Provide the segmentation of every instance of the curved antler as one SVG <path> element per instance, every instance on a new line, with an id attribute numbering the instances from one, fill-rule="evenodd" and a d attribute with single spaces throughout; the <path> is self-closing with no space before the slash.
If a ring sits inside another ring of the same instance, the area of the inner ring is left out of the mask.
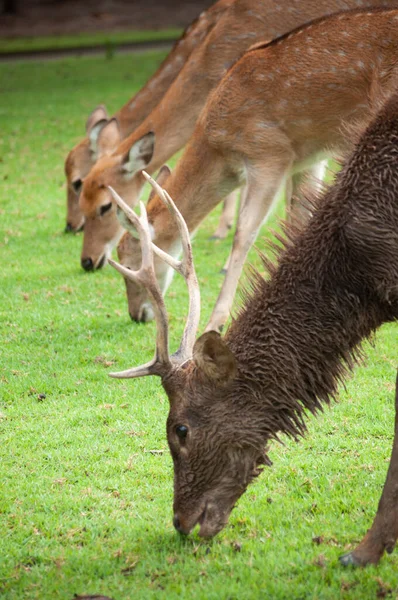
<path id="1" fill-rule="evenodd" d="M 142 263 L 139 270 L 133 271 L 109 259 L 110 264 L 123 275 L 146 288 L 152 300 L 157 327 L 156 350 L 154 360 L 139 367 L 116 373 L 110 373 L 110 377 L 121 378 L 131 378 L 152 375 L 164 376 L 172 367 L 168 350 L 168 320 L 165 306 L 160 289 L 155 276 L 153 265 L 153 249 L 145 205 L 140 202 L 141 215 L 140 217 L 126 204 L 113 188 L 109 187 L 112 195 L 118 206 L 137 229 L 141 241 Z"/>
<path id="2" fill-rule="evenodd" d="M 192 250 L 189 231 L 184 219 L 167 191 L 162 188 L 149 174 L 143 171 L 144 176 L 154 189 L 167 207 L 174 219 L 177 225 L 180 234 L 182 246 L 182 260 L 179 261 L 170 256 L 155 245 L 153 245 L 154 252 L 162 259 L 184 277 L 188 288 L 189 300 L 189 306 L 187 320 L 179 348 L 173 355 L 174 362 L 183 362 L 192 357 L 192 351 L 195 341 L 200 319 L 200 293 L 199 286 L 194 266 Z"/>
<path id="3" fill-rule="evenodd" d="M 156 183 L 144 170 L 144 175 L 166 205 L 174 219 L 179 230 L 181 238 L 183 254 L 182 260 L 177 260 L 152 243 L 146 211 L 144 204 L 140 203 L 141 213 L 140 217 L 126 204 L 113 188 L 108 187 L 117 205 L 136 228 L 140 237 L 142 256 L 142 264 L 139 270 L 133 271 L 112 260 L 108 262 L 125 277 L 144 286 L 147 290 L 152 300 L 157 327 L 156 350 L 154 359 L 144 365 L 116 373 L 110 373 L 110 376 L 117 378 L 130 378 L 153 375 L 165 376 L 172 369 L 179 366 L 191 357 L 200 317 L 200 293 L 193 262 L 192 250 L 188 228 L 181 214 L 167 192 Z M 168 349 L 168 320 L 167 313 L 154 268 L 153 257 L 154 252 L 170 266 L 181 274 L 186 281 L 189 294 L 189 310 L 186 324 L 179 349 L 170 357 Z"/>

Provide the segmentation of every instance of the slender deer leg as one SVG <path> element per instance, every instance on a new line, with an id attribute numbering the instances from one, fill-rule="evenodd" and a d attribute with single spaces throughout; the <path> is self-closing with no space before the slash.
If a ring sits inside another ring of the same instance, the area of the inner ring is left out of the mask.
<path id="1" fill-rule="evenodd" d="M 292 215 L 297 216 L 304 222 L 309 218 L 310 214 L 305 205 L 305 200 L 302 195 L 303 190 L 302 188 L 306 181 L 311 189 L 315 189 L 315 191 L 319 191 L 322 185 L 327 165 L 327 161 L 321 161 L 305 171 L 299 172 L 293 175 L 286 180 L 285 188 L 286 206 L 287 215 L 290 221 Z M 224 276 L 227 273 L 231 259 L 231 254 L 230 254 L 221 272 Z"/>
<path id="2" fill-rule="evenodd" d="M 397 372 L 395 400 L 395 428 L 392 452 L 390 462 L 384 487 L 379 503 L 377 512 L 373 523 L 361 542 L 353 551 L 339 558 L 344 567 L 348 565 L 364 566 L 368 564 L 377 564 L 382 556 L 385 550 L 390 554 L 393 550 L 398 538 L 398 374 Z"/>
<path id="3" fill-rule="evenodd" d="M 231 251 L 223 267 L 220 272 L 222 275 L 226 275 L 227 272 L 230 264 L 232 251 Z M 246 196 L 247 192 L 247 185 L 244 186 L 240 188 L 240 204 L 243 205 L 245 196 Z"/>
<path id="4" fill-rule="evenodd" d="M 249 180 L 245 197 L 242 201 L 228 269 L 223 285 L 207 327 L 205 331 L 214 330 L 221 331 L 229 315 L 243 265 L 249 250 L 256 238 L 258 231 L 281 187 L 285 182 L 286 176 L 291 165 L 290 157 L 284 165 L 279 164 L 264 170 L 264 164 L 251 172 L 256 173 L 256 179 Z"/>
<path id="5" fill-rule="evenodd" d="M 306 221 L 310 215 L 310 211 L 306 208 L 305 197 L 305 188 L 316 191 L 320 191 L 325 175 L 327 164 L 326 160 L 313 165 L 310 169 L 296 173 L 292 176 L 290 185 L 286 185 L 286 213 L 289 220 L 294 216 L 298 216 L 302 221 Z"/>
<path id="6" fill-rule="evenodd" d="M 238 192 L 234 191 L 226 197 L 223 203 L 223 208 L 218 225 L 216 230 L 210 239 L 224 239 L 227 235 L 229 230 L 233 227 L 235 216 L 235 212 L 236 206 L 238 199 Z"/>

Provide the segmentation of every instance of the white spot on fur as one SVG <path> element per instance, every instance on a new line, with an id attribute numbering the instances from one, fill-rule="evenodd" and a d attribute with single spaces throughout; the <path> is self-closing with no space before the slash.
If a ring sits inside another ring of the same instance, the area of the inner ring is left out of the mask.
<path id="1" fill-rule="evenodd" d="M 278 126 L 276 122 L 270 121 L 261 121 L 263 122 L 258 122 L 256 126 L 257 126 L 257 128 L 262 130 L 267 129 L 274 128 Z"/>

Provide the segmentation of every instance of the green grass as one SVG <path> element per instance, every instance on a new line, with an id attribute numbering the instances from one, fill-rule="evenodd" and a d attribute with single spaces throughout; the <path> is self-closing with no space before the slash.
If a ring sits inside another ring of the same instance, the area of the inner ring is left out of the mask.
<path id="1" fill-rule="evenodd" d="M 79 264 L 82 237 L 63 234 L 65 207 L 64 156 L 83 133 L 85 118 L 94 106 L 104 101 L 112 112 L 144 83 L 164 55 L 154 53 L 141 57 L 123 56 L 109 61 L 93 58 L 0 66 L 1 94 L 0 180 L 3 186 L 0 213 L 1 294 L 0 405 L 0 598 L 7 599 L 71 600 L 75 593 L 105 594 L 117 600 L 164 598 L 223 599 L 371 599 L 390 590 L 393 597 L 398 596 L 398 553 L 384 557 L 380 565 L 362 570 L 342 569 L 337 557 L 363 536 L 373 517 L 387 469 L 393 426 L 393 386 L 396 364 L 396 324 L 381 328 L 374 348 L 368 347 L 368 368 L 359 368 L 340 395 L 340 401 L 317 419 L 309 419 L 309 436 L 299 444 L 274 445 L 270 455 L 274 463 L 240 500 L 226 529 L 211 542 L 203 542 L 195 535 L 183 540 L 172 528 L 172 466 L 165 439 L 167 400 L 157 379 L 120 382 L 106 376 L 110 368 L 120 370 L 152 357 L 156 327 L 135 325 L 128 319 L 123 282 L 111 268 L 95 273 L 83 273 Z M 194 249 L 203 300 L 202 326 L 206 322 L 222 281 L 218 272 L 227 257 L 231 239 L 216 243 L 206 241 L 216 226 L 218 210 L 203 225 L 195 238 Z M 175 277 L 168 299 L 174 346 L 182 329 L 186 298 L 184 284 Z M 321 535 L 320 545 L 312 540 Z"/>
<path id="2" fill-rule="evenodd" d="M 104 48 L 115 47 L 122 43 L 141 42 L 169 41 L 179 38 L 182 32 L 182 28 L 172 28 L 164 30 L 124 31 L 109 33 L 105 32 L 82 33 L 71 35 L 49 36 L 34 37 L 6 38 L 0 39 L 0 54 L 46 50 L 52 50 L 82 48 L 93 46 L 104 46 Z"/>

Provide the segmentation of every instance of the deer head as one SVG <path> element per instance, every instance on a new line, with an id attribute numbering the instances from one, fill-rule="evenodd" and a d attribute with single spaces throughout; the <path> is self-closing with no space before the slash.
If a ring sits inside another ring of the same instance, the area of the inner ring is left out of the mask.
<path id="1" fill-rule="evenodd" d="M 107 262 L 113 248 L 119 241 L 124 231 L 116 216 L 116 206 L 108 187 L 116 188 L 120 194 L 124 195 L 130 205 L 135 205 L 145 180 L 140 172 L 148 165 L 152 157 L 154 148 L 154 134 L 150 132 L 143 136 L 124 152 L 124 146 L 118 147 L 121 140 L 119 128 L 116 119 L 111 119 L 99 133 L 97 143 L 99 159 L 83 182 L 79 203 L 85 218 L 85 223 L 81 265 L 87 271 L 100 268 Z M 118 148 L 118 153 L 113 152 Z"/>
<path id="2" fill-rule="evenodd" d="M 109 190 L 119 208 L 131 222 L 139 234 L 141 242 L 142 262 L 140 269 L 132 270 L 113 261 L 109 261 L 125 278 L 146 289 L 150 298 L 158 328 L 155 358 L 148 364 L 110 375 L 117 378 L 132 378 L 150 375 L 159 375 L 170 402 L 170 410 L 167 421 L 167 437 L 174 465 L 174 526 L 181 533 L 188 534 L 196 525 L 200 525 L 199 535 L 206 537 L 214 536 L 224 527 L 236 502 L 252 479 L 260 473 L 263 465 L 271 463 L 265 453 L 266 438 L 262 432 L 252 432 L 252 408 L 246 407 L 244 393 L 237 397 L 236 387 L 239 383 L 239 368 L 233 353 L 218 333 L 210 331 L 195 340 L 200 314 L 200 294 L 194 267 L 188 229 L 181 215 L 166 191 L 144 172 L 145 176 L 165 203 L 174 218 L 180 233 L 184 258 L 180 261 L 162 251 L 152 243 L 145 207 L 141 202 L 141 218 L 128 207 L 113 189 Z M 163 298 L 154 270 L 153 260 L 155 254 L 185 277 L 189 292 L 189 312 L 181 344 L 177 352 L 170 357 L 168 350 L 168 320 Z"/>
<path id="3" fill-rule="evenodd" d="M 154 319 L 154 314 L 150 299 L 146 288 L 130 278 L 124 277 L 128 303 L 128 309 L 131 319 L 137 322 L 148 322 Z M 123 236 L 118 244 L 117 251 L 119 262 L 124 266 L 132 270 L 138 269 L 141 263 L 141 243 L 136 229 L 128 219 L 124 217 L 123 212 L 120 220 L 127 231 Z M 160 259 L 154 256 L 154 264 L 156 267 L 157 278 L 163 296 L 170 280 L 170 271 L 165 263 Z M 165 164 L 160 170 L 158 175 L 156 181 L 159 186 L 163 186 L 167 180 L 170 174 L 170 168 Z M 148 201 L 148 208 L 155 197 L 155 192 L 152 188 Z M 162 270 L 166 276 L 162 278 Z"/>
<path id="4" fill-rule="evenodd" d="M 64 232 L 77 232 L 82 230 L 84 226 L 84 217 L 79 207 L 79 196 L 82 186 L 83 180 L 87 175 L 97 159 L 97 150 L 96 143 L 101 129 L 105 126 L 108 121 L 108 117 L 105 107 L 101 105 L 92 111 L 87 120 L 86 125 L 86 129 L 87 137 L 70 151 L 65 162 L 65 172 L 67 183 L 67 224 Z"/>

